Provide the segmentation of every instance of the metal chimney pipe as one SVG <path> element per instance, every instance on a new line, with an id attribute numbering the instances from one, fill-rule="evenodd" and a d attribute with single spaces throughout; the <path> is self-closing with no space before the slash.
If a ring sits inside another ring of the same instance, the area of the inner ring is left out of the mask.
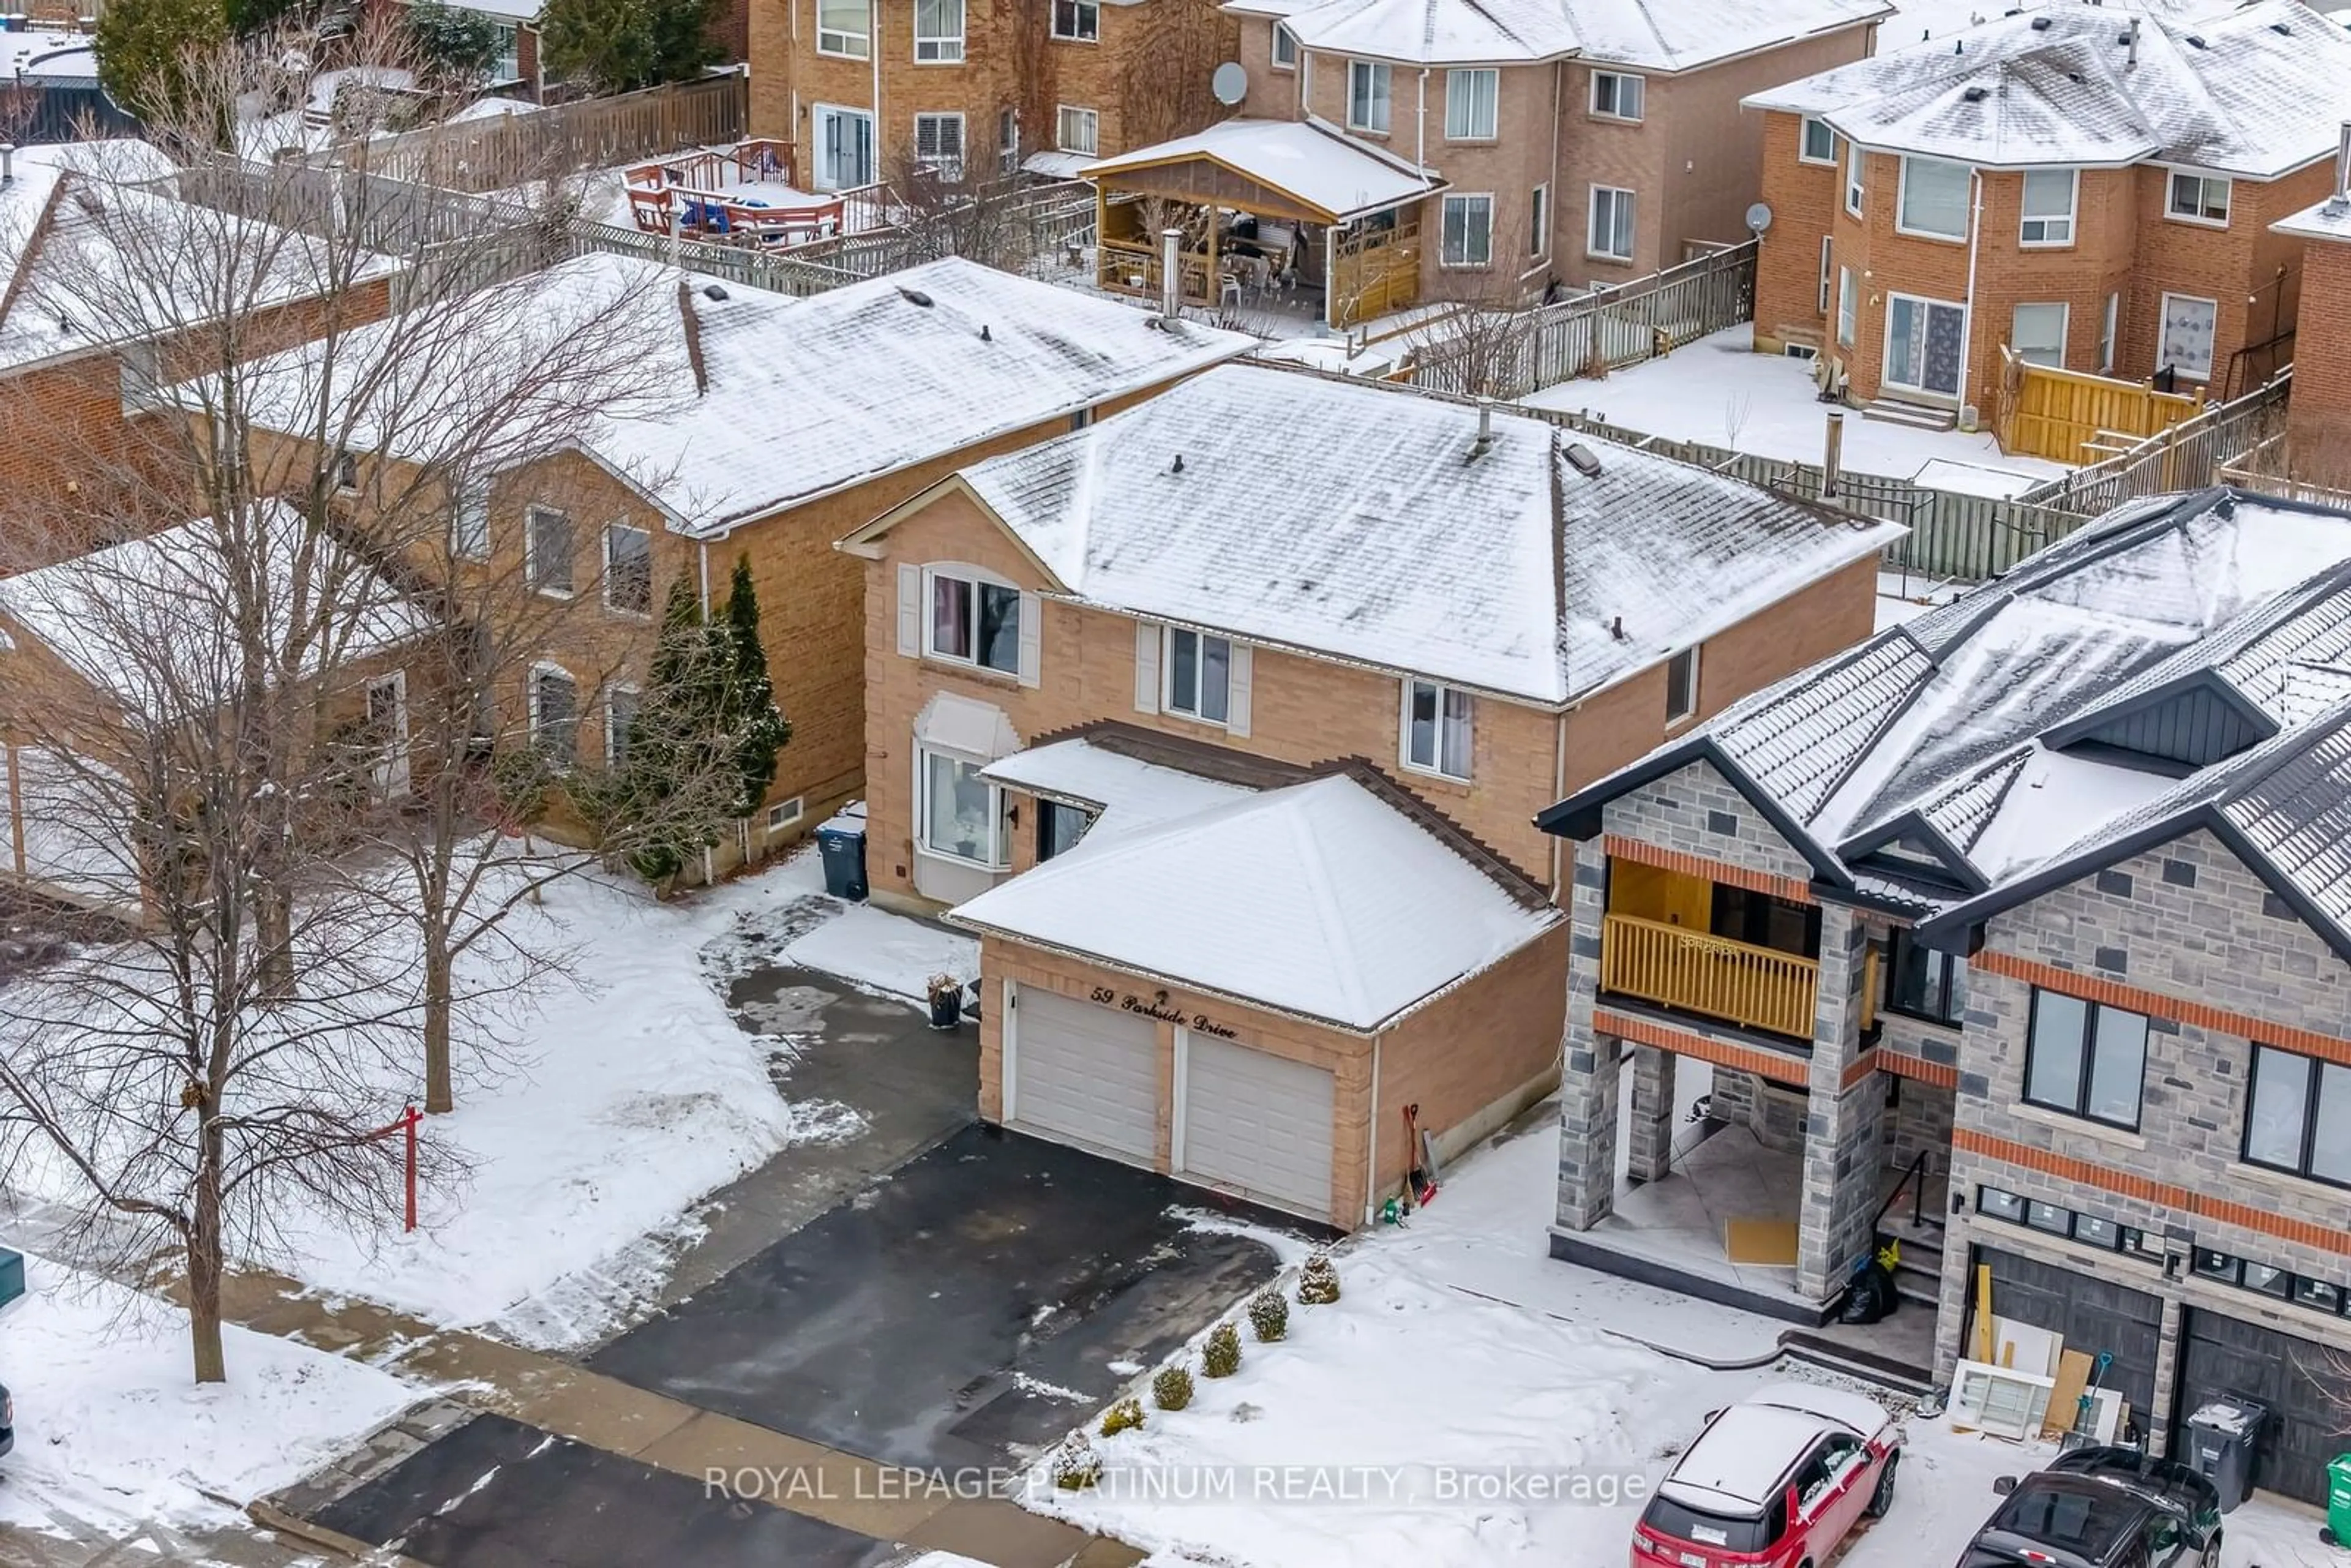
<path id="1" fill-rule="evenodd" d="M 1480 397 L 1478 401 L 1479 414 L 1478 446 L 1482 451 L 1491 446 L 1492 435 L 1493 400 L 1489 397 Z"/>
<path id="2" fill-rule="evenodd" d="M 1171 320 L 1179 317 L 1181 306 L 1180 270 L 1183 231 L 1176 226 L 1162 230 L 1162 315 Z"/>
<path id="3" fill-rule="evenodd" d="M 2127 35 L 2127 46 L 2126 65 L 2127 68 L 2135 68 L 2138 63 L 2141 23 L 2140 17 L 2135 15 L 2129 18 Z"/>
<path id="4" fill-rule="evenodd" d="M 1837 497 L 1841 475 L 1844 413 L 1833 410 L 1827 414 L 1821 500 L 1832 500 Z"/>

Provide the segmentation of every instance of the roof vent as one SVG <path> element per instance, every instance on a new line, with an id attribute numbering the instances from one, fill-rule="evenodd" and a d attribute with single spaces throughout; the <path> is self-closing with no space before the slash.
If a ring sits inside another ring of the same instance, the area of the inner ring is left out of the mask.
<path id="1" fill-rule="evenodd" d="M 1962 95 L 1964 100 L 1972 103 L 1983 102 L 1990 95 L 1989 89 L 1976 84 L 1966 89 Z"/>
<path id="2" fill-rule="evenodd" d="M 988 324 L 983 323 L 979 331 L 979 336 L 982 341 L 992 341 L 992 337 Z"/>
<path id="3" fill-rule="evenodd" d="M 2287 23 L 2281 21 L 2270 24 L 2270 30 L 2281 36 L 2292 36 L 2293 29 Z"/>
<path id="4" fill-rule="evenodd" d="M 2069 80 L 2076 84 L 2083 84 L 2085 79 L 2082 73 L 2069 70 L 2066 74 Z"/>
<path id="5" fill-rule="evenodd" d="M 2046 16 L 2035 16 L 2030 25 L 2032 31 L 2044 32 L 2050 30 L 2053 25 L 2052 19 Z"/>
<path id="6" fill-rule="evenodd" d="M 1620 614 L 1612 618 L 1610 628 L 1612 638 L 1618 641 L 1625 641 L 1625 634 L 1623 626 L 1622 616 Z"/>
<path id="7" fill-rule="evenodd" d="M 899 285 L 896 291 L 908 302 L 919 308 L 927 308 L 934 307 L 934 300 L 925 293 Z"/>
<path id="8" fill-rule="evenodd" d="M 1481 456 L 1490 450 L 1493 444 L 1492 426 L 1492 399 L 1481 396 L 1478 401 L 1478 432 L 1469 455 L 1472 459 Z"/>
<path id="9" fill-rule="evenodd" d="M 2201 50 L 2207 47 L 2205 39 L 2199 35 L 2187 35 L 2183 40 L 2192 47 Z"/>
<path id="10" fill-rule="evenodd" d="M 726 290 L 716 283 L 705 286 L 701 291 L 705 298 L 716 302 L 723 302 L 730 298 Z"/>
<path id="11" fill-rule="evenodd" d="M 1183 455 L 1179 453 L 1175 455 L 1170 470 L 1171 474 L 1180 476 L 1185 471 Z"/>
<path id="12" fill-rule="evenodd" d="M 1589 448 L 1579 443 L 1570 444 L 1565 448 L 1564 455 L 1569 464 L 1586 478 L 1598 478 L 1604 470 L 1598 456 Z"/>

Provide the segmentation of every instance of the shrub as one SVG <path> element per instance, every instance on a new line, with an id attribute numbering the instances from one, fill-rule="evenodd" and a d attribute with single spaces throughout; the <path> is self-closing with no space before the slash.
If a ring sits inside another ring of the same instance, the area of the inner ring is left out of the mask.
<path id="1" fill-rule="evenodd" d="M 1103 1470 L 1103 1464 L 1098 1453 L 1081 1432 L 1071 1432 L 1054 1450 L 1049 1461 L 1049 1473 L 1055 1488 L 1066 1490 L 1078 1490 L 1092 1488 L 1100 1482 Z"/>
<path id="2" fill-rule="evenodd" d="M 1117 1400 L 1106 1411 L 1100 1425 L 1100 1434 L 1105 1437 L 1113 1437 L 1125 1430 L 1142 1427 L 1144 1424 L 1144 1413 L 1139 1399 L 1129 1396 Z"/>
<path id="3" fill-rule="evenodd" d="M 1285 1337 L 1289 1317 L 1288 1304 L 1278 1290 L 1268 1286 L 1252 1296 L 1247 1307 L 1248 1315 L 1258 1338 L 1263 1343 L 1278 1342 Z"/>
<path id="4" fill-rule="evenodd" d="M 1155 1374 L 1152 1385 L 1154 1401 L 1160 1409 L 1178 1412 L 1187 1406 L 1193 1396 L 1195 1384 L 1188 1369 L 1181 1365 L 1171 1365 Z"/>
<path id="5" fill-rule="evenodd" d="M 1329 1304 L 1340 1300 L 1341 1288 L 1337 1270 L 1327 1253 L 1318 1252 L 1310 1258 L 1301 1270 L 1296 1291 L 1297 1301 L 1308 1304 Z"/>
<path id="6" fill-rule="evenodd" d="M 1235 1375 L 1240 1367 L 1242 1348 L 1238 1328 L 1228 1322 L 1218 1324 L 1208 1335 L 1204 1344 L 1202 1370 L 1205 1375 L 1213 1378 L 1228 1377 Z"/>

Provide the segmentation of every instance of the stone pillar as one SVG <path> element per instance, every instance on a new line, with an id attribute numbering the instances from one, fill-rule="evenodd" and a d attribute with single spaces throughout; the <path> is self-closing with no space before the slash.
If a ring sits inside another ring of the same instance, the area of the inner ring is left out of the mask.
<path id="1" fill-rule="evenodd" d="M 1557 1224 L 1564 1229 L 1586 1230 L 1613 1211 L 1615 1183 L 1615 1152 L 1620 1041 L 1596 1033 L 1593 1021 L 1605 902 L 1606 867 L 1603 848 L 1596 841 L 1576 843 L 1569 910 L 1572 923 L 1568 1000 L 1562 1053 Z"/>
<path id="2" fill-rule="evenodd" d="M 1965 1212 L 1953 1214 L 1945 1235 L 1938 1292 L 1932 1378 L 1938 1387 L 1948 1388 L 1953 1380 L 1955 1363 L 1970 1354 L 1965 1336 L 1969 1306 L 1974 1288 L 1970 1265 L 1972 1215 Z"/>
<path id="3" fill-rule="evenodd" d="M 1826 1301 L 1844 1286 L 1855 1264 L 1869 1254 L 1879 1187 L 1884 1086 L 1879 1073 L 1869 1071 L 1847 1087 L 1844 1078 L 1861 1051 L 1860 1026 L 1865 930 L 1853 909 L 1831 904 L 1823 908 L 1809 1088 L 1810 1111 L 1804 1155 L 1797 1275 L 1797 1291 L 1809 1300 Z"/>
<path id="4" fill-rule="evenodd" d="M 1675 1131 L 1676 1058 L 1673 1052 L 1644 1044 L 1635 1049 L 1631 1124 L 1625 1135 L 1629 1147 L 1628 1177 L 1634 1184 L 1661 1180 L 1670 1174 Z"/>

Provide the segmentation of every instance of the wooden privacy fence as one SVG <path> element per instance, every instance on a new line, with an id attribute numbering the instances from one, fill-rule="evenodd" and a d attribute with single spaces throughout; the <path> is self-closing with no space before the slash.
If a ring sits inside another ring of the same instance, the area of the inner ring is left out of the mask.
<path id="1" fill-rule="evenodd" d="M 1523 311 L 1499 321 L 1476 305 L 1464 305 L 1452 314 L 1464 327 L 1447 342 L 1445 319 L 1430 323 L 1410 374 L 1414 384 L 1437 391 L 1518 399 L 1552 385 L 1629 366 L 1752 318 L 1758 242 L 1750 240 L 1628 283 Z M 1489 318 L 1471 329 L 1465 319 L 1474 312 Z"/>
<path id="2" fill-rule="evenodd" d="M 2135 382 L 2043 366 L 2018 359 L 2007 344 L 2001 344 L 2003 380 L 1996 432 L 2001 450 L 2070 464 L 2093 463 L 2195 416 L 2204 408 L 2203 395 L 2159 392 L 2149 382 Z"/>
<path id="3" fill-rule="evenodd" d="M 742 140 L 747 118 L 747 77 L 731 73 L 611 97 L 587 99 L 527 112 L 448 121 L 361 143 L 341 143 L 312 158 L 314 163 L 365 168 L 391 177 L 469 193 L 494 191 L 696 147 L 731 143 Z"/>
<path id="4" fill-rule="evenodd" d="M 2139 497 L 2195 489 L 2226 482 L 2224 468 L 2282 433 L 2293 368 L 2289 365 L 2267 384 L 2239 398 L 2215 405 L 2146 438 L 2110 457 L 2022 492 L 2015 498 L 2019 503 L 2093 517 Z"/>

